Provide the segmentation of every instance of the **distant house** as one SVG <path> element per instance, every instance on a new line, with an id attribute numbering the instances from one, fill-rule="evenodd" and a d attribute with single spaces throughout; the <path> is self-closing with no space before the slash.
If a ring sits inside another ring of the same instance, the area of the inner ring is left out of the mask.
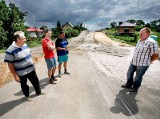
<path id="1" fill-rule="evenodd" d="M 30 27 L 26 30 L 29 32 L 29 36 L 32 38 L 42 37 L 43 32 L 44 31 L 40 29 L 35 27 Z"/>
<path id="2" fill-rule="evenodd" d="M 117 31 L 118 33 L 123 35 L 124 34 L 134 34 L 135 33 L 135 29 L 134 29 L 136 25 L 128 22 L 123 22 L 125 23 L 119 22 L 119 25 L 117 27 Z"/>
<path id="3" fill-rule="evenodd" d="M 68 29 L 73 29 L 74 27 L 71 23 L 67 22 L 66 22 L 66 24 L 62 27 L 63 31 L 70 30 Z"/>

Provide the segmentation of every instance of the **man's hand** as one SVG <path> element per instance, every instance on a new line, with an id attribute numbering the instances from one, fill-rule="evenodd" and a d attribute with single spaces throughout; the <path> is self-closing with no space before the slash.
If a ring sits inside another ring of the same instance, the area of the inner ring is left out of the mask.
<path id="1" fill-rule="evenodd" d="M 20 79 L 16 72 L 13 64 L 12 63 L 8 63 L 8 66 L 16 82 L 20 82 Z"/>
<path id="2" fill-rule="evenodd" d="M 16 82 L 20 82 L 20 78 L 18 76 L 14 76 L 14 78 Z"/>
<path id="3" fill-rule="evenodd" d="M 55 49 L 55 45 L 48 45 L 47 48 L 48 46 L 48 50 L 54 50 Z"/>

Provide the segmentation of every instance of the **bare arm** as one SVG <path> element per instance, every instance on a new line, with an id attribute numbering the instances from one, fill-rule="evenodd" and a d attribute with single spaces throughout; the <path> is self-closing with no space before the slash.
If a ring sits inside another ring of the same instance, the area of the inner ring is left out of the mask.
<path id="1" fill-rule="evenodd" d="M 54 50 L 55 48 L 55 46 L 53 45 L 49 45 L 47 46 L 49 50 Z"/>
<path id="2" fill-rule="evenodd" d="M 153 54 L 151 57 L 151 61 L 154 61 L 158 59 L 159 55 L 157 54 Z"/>
<path id="3" fill-rule="evenodd" d="M 19 82 L 20 80 L 17 74 L 16 73 L 15 68 L 14 70 L 14 65 L 12 63 L 8 63 L 8 68 L 9 66 L 10 71 L 12 74 L 16 82 Z"/>
<path id="4" fill-rule="evenodd" d="M 55 49 L 60 50 L 67 50 L 69 49 L 65 48 L 58 47 Z"/>

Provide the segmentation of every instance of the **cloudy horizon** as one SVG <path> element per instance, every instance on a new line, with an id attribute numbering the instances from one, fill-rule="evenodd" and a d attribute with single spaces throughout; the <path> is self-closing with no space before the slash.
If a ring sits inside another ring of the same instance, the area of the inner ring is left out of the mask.
<path id="1" fill-rule="evenodd" d="M 60 0 L 62 1 L 54 0 L 37 0 L 39 1 L 28 0 L 24 1 L 20 0 L 6 0 L 6 3 L 9 3 L 9 1 L 15 4 L 21 11 L 26 12 L 27 12 L 27 16 L 25 17 L 26 21 L 25 24 L 28 26 L 32 26 L 37 27 L 46 26 L 49 28 L 53 28 L 56 26 L 58 19 L 61 23 L 62 24 L 66 24 L 64 23 L 69 22 L 74 25 L 78 25 L 78 23 L 83 23 L 87 29 L 91 30 L 95 30 L 103 28 L 110 27 L 110 23 L 113 22 L 117 22 L 115 23 L 122 22 L 132 19 L 138 20 L 142 20 L 146 23 L 150 22 L 154 20 L 160 19 L 160 1 L 154 0 L 150 1 L 142 0 L 127 0 L 129 1 L 124 0 L 118 1 L 120 0 L 99 0 L 95 1 L 91 0 Z"/>

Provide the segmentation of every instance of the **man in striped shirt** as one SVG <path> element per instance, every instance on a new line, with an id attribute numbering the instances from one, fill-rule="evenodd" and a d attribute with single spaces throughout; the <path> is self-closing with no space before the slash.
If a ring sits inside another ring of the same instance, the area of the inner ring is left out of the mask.
<path id="1" fill-rule="evenodd" d="M 40 95 L 41 93 L 40 85 L 39 84 L 39 80 L 35 71 L 35 67 L 31 57 L 31 52 L 29 48 L 25 42 L 26 42 L 26 39 L 24 35 L 24 32 L 20 31 L 18 31 L 14 33 L 14 40 L 12 44 L 6 51 L 4 62 L 7 62 L 8 64 L 8 66 L 16 82 L 19 82 L 21 85 L 22 91 L 25 96 L 27 101 L 31 101 L 29 94 L 29 86 L 27 84 L 27 79 L 29 79 L 33 86 L 35 90 L 37 95 Z"/>
<path id="2" fill-rule="evenodd" d="M 145 27 L 140 30 L 140 39 L 136 45 L 132 60 L 129 68 L 127 74 L 127 83 L 121 86 L 124 88 L 130 88 L 130 92 L 137 92 L 139 87 L 141 86 L 142 78 L 145 73 L 151 64 L 154 60 L 158 59 L 158 53 L 159 55 L 158 49 L 158 45 L 156 41 L 149 37 L 151 32 L 151 30 L 149 28 Z M 133 79 L 134 73 L 135 71 L 136 73 L 135 79 Z"/>

